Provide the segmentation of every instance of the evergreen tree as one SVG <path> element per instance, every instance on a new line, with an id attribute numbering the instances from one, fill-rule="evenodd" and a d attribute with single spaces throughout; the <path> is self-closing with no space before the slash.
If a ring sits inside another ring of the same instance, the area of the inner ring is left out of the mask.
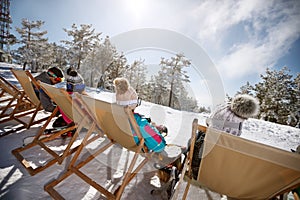
<path id="1" fill-rule="evenodd" d="M 175 96 L 179 96 L 180 92 L 179 88 L 184 88 L 182 87 L 178 87 L 184 82 L 190 82 L 186 71 L 182 70 L 186 67 L 189 67 L 191 63 L 189 60 L 187 60 L 183 54 L 176 54 L 176 56 L 175 57 L 171 57 L 171 59 L 166 59 L 162 58 L 160 63 L 161 67 L 160 76 L 164 77 L 168 84 L 167 84 L 169 92 L 168 106 L 171 107 L 174 105 L 173 99 L 177 97 Z"/>
<path id="2" fill-rule="evenodd" d="M 127 60 L 125 56 L 123 54 L 119 55 L 120 54 L 115 54 L 113 58 L 113 60 L 107 68 L 106 73 L 107 73 L 106 77 L 107 83 L 107 89 L 112 90 L 113 90 L 113 80 L 118 77 L 123 77 L 128 69 L 129 69 L 129 65 L 127 64 Z"/>
<path id="3" fill-rule="evenodd" d="M 240 87 L 240 91 L 237 92 L 237 94 L 246 94 L 253 95 L 254 91 L 254 87 L 247 81 L 246 83 L 247 84 Z"/>
<path id="4" fill-rule="evenodd" d="M 91 87 L 104 88 L 109 87 L 107 86 L 108 78 L 108 73 L 107 69 L 110 64 L 113 63 L 114 58 L 118 56 L 117 50 L 116 49 L 111 43 L 109 37 L 106 37 L 103 43 L 97 43 L 93 49 L 88 55 L 82 64 L 80 71 L 85 80 L 87 85 Z"/>
<path id="5" fill-rule="evenodd" d="M 139 95 L 141 95 L 140 98 L 146 101 L 151 102 L 155 102 L 155 96 L 153 91 L 155 90 L 155 83 L 154 78 L 152 75 L 150 81 L 146 82 L 143 88 L 143 92 Z"/>
<path id="6" fill-rule="evenodd" d="M 41 66 L 49 64 L 44 62 L 49 60 L 45 59 L 50 56 L 48 55 L 52 52 L 48 52 L 49 44 L 47 43 L 48 39 L 44 37 L 46 33 L 47 35 L 47 31 L 40 31 L 41 28 L 44 23 L 45 22 L 40 20 L 34 21 L 30 21 L 27 19 L 22 19 L 22 26 L 21 28 L 17 27 L 16 30 L 20 35 L 21 39 L 16 43 L 21 45 L 20 47 L 12 52 L 14 58 L 18 63 L 23 64 L 25 69 L 27 64 L 35 65 L 36 69 L 32 71 L 37 71 L 40 65 Z"/>
<path id="7" fill-rule="evenodd" d="M 260 116 L 265 120 L 274 122 L 282 124 L 287 124 L 288 118 L 290 114 L 294 112 L 297 108 L 296 109 L 297 101 L 297 95 L 295 91 L 295 83 L 291 80 L 292 76 L 287 73 L 289 71 L 286 67 L 279 71 L 272 71 L 269 69 L 266 70 L 266 75 L 260 75 L 263 81 L 255 85 L 255 89 L 257 97 L 260 101 L 261 112 Z"/>
<path id="8" fill-rule="evenodd" d="M 155 83 L 154 87 L 152 91 L 153 91 L 153 95 L 154 103 L 157 104 L 164 105 L 168 105 L 166 93 L 167 95 L 169 92 L 168 86 L 168 82 L 166 78 L 165 74 L 161 69 L 156 76 L 153 78 L 155 79 Z"/>
<path id="9" fill-rule="evenodd" d="M 66 44 L 69 49 L 70 53 L 69 57 L 69 61 L 71 65 L 77 66 L 77 69 L 80 69 L 81 63 L 86 57 L 90 51 L 92 51 L 93 47 L 100 42 L 100 37 L 101 33 L 95 33 L 95 29 L 92 29 L 92 25 L 81 24 L 79 29 L 76 24 L 73 24 L 70 30 L 68 30 L 65 28 L 62 29 L 67 33 L 68 36 L 72 37 L 72 41 L 66 40 L 62 40 L 61 42 L 65 44 Z"/>
<path id="10" fill-rule="evenodd" d="M 139 59 L 141 60 L 136 60 L 130 65 L 128 69 L 125 73 L 125 76 L 128 80 L 133 88 L 134 88 L 142 99 L 144 96 L 144 92 L 146 80 L 147 67 L 144 63 L 145 60 L 143 60 Z"/>
<path id="11" fill-rule="evenodd" d="M 52 51 L 53 49 L 52 58 L 54 58 L 53 65 L 62 68 L 60 69 L 64 69 L 67 65 L 68 63 L 67 54 L 67 49 L 64 47 L 56 44 L 56 43 L 53 43 L 49 44 L 53 47 L 51 47 Z"/>
<path id="12" fill-rule="evenodd" d="M 296 77 L 294 79 L 294 88 L 296 100 L 294 101 L 296 102 L 295 105 L 294 112 L 291 113 L 291 121 L 290 125 L 295 127 L 300 128 L 300 73 L 298 73 Z"/>
<path id="13" fill-rule="evenodd" d="M 291 126 L 300 127 L 300 89 L 300 77 L 299 73 L 292 81 L 293 76 L 288 73 L 289 72 L 290 72 L 288 68 L 286 67 L 278 71 L 274 70 L 266 69 L 266 75 L 261 75 L 262 81 L 252 86 L 248 81 L 246 85 L 241 87 L 238 94 L 245 93 L 255 96 L 259 99 L 260 103 L 260 112 L 259 117 L 265 120 Z"/>

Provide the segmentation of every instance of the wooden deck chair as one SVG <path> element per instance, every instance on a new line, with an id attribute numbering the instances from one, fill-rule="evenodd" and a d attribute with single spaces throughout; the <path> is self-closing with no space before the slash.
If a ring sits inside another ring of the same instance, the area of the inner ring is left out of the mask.
<path id="1" fill-rule="evenodd" d="M 67 156 L 73 153 L 77 150 L 78 146 L 72 147 L 78 136 L 83 127 L 88 127 L 92 125 L 89 125 L 95 121 L 90 119 L 88 115 L 81 109 L 73 106 L 72 99 L 68 93 L 63 89 L 56 88 L 50 85 L 43 83 L 39 82 L 40 86 L 54 102 L 55 102 L 57 106 L 52 114 L 34 138 L 32 142 L 23 147 L 18 148 L 12 151 L 12 152 L 32 176 L 46 169 L 56 163 L 61 164 Z M 82 123 L 75 124 L 64 129 L 52 134 L 51 136 L 45 137 L 44 132 L 51 120 L 56 114 L 58 111 L 58 106 L 70 119 L 74 120 L 74 116 L 75 118 Z M 22 152 L 23 152 L 38 145 L 53 157 L 42 165 L 35 168 L 31 166 L 29 161 L 22 156 Z M 77 128 L 75 133 L 68 143 L 66 147 L 63 151 L 56 152 L 56 151 L 47 146 L 47 143 L 56 139 L 65 133 L 73 130 Z M 88 142 L 91 142 L 98 138 L 95 136 L 90 138 L 89 138 Z M 94 124 L 93 126 L 97 128 Z M 93 131 L 93 129 L 90 130 Z"/>
<path id="2" fill-rule="evenodd" d="M 4 78 L 4 77 L 0 76 L 0 90 L 1 88 L 0 96 L 1 100 L 0 102 L 2 105 L 0 109 L 0 113 L 1 123 L 4 122 L 8 121 L 12 119 L 14 115 L 22 112 L 29 111 L 21 115 L 24 116 L 34 112 L 33 107 L 34 109 L 34 105 L 29 98 L 25 95 L 24 91 L 19 89 Z"/>
<path id="3" fill-rule="evenodd" d="M 33 84 L 37 85 L 35 80 L 32 76 L 29 71 L 27 71 L 11 69 L 12 72 L 21 85 L 26 96 L 30 101 L 31 102 L 33 107 L 33 111 L 29 113 L 18 113 L 18 109 L 14 109 L 10 116 L 10 120 L 15 120 L 23 125 L 17 128 L 6 132 L 5 134 L 8 134 L 16 131 L 25 128 L 29 129 L 32 125 L 37 124 L 44 121 L 48 119 L 48 116 L 37 120 L 36 121 L 36 117 L 39 112 L 43 110 L 40 100 L 37 97 L 34 91 Z M 20 119 L 25 116 L 30 116 L 29 120 Z"/>
<path id="4" fill-rule="evenodd" d="M 0 109 L 0 116 L 1 118 L 10 114 L 6 114 L 7 109 L 14 107 L 16 105 L 17 105 L 15 101 L 16 100 L 24 95 L 24 92 L 23 95 L 21 91 L 20 91 L 13 85 L 11 83 L 1 76 L 0 77 L 0 90 L 1 88 L 0 96 L 1 100 L 0 101 L 1 104 L 5 103 Z"/>
<path id="5" fill-rule="evenodd" d="M 187 184 L 183 198 L 185 199 L 189 190 L 190 184 L 196 185 L 227 196 L 234 199 L 270 199 L 300 186 L 300 156 L 296 154 L 266 145 L 235 136 L 210 128 L 206 130 L 203 153 L 198 173 L 197 181 L 191 177 L 191 163 L 196 132 L 200 127 L 196 118 L 193 122 L 192 137 L 191 142 L 192 144 L 182 172 L 185 176 L 182 175 L 172 199 L 178 199 L 178 188 L 185 177 Z"/>
<path id="6" fill-rule="evenodd" d="M 147 149 L 144 145 L 144 140 L 141 135 L 139 128 L 135 120 L 132 112 L 129 108 L 106 102 L 82 95 L 76 95 L 78 99 L 81 99 L 82 103 L 96 121 L 103 130 L 105 135 L 110 141 L 108 144 L 100 148 L 93 154 L 83 160 L 77 160 L 86 142 L 82 142 L 81 146 L 74 156 L 69 166 L 67 171 L 55 180 L 45 185 L 45 190 L 55 199 L 65 199 L 53 188 L 72 174 L 74 174 L 96 189 L 108 199 L 120 199 L 125 188 L 128 184 L 143 167 L 148 161 L 148 156 L 142 156 L 142 161 L 138 163 L 137 161 L 139 154 L 147 153 Z M 122 184 L 114 191 L 109 191 L 82 172 L 81 168 L 101 153 L 113 145 L 114 144 L 119 144 L 135 154 L 130 162 L 130 163 L 125 175 L 122 180 Z M 133 128 L 139 139 L 140 142 L 138 146 L 134 140 L 131 128 Z"/>

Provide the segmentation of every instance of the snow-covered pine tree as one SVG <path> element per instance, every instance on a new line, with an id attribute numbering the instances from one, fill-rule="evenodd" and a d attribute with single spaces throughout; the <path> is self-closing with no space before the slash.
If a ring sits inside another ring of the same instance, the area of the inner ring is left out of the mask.
<path id="1" fill-rule="evenodd" d="M 133 88 L 135 88 L 136 92 L 138 93 L 139 97 L 144 98 L 144 92 L 146 81 L 147 66 L 144 64 L 145 60 L 139 59 L 140 60 L 135 60 L 129 67 L 127 71 L 125 72 L 125 76 L 128 80 Z"/>
<path id="2" fill-rule="evenodd" d="M 113 62 L 114 57 L 117 57 L 118 54 L 116 49 L 111 43 L 108 36 L 107 36 L 104 41 L 103 43 L 97 43 L 93 49 L 88 55 L 83 62 L 80 71 L 81 75 L 83 76 L 85 80 L 87 85 L 91 87 L 104 88 L 106 88 L 107 84 L 107 69 L 109 65 Z"/>
<path id="3" fill-rule="evenodd" d="M 153 89 L 152 87 L 152 99 L 154 99 L 154 103 L 162 105 L 168 105 L 168 100 L 167 95 L 169 92 L 168 85 L 169 85 L 167 80 L 165 72 L 163 70 L 159 70 L 161 71 L 158 71 L 158 75 L 154 76 L 154 80 L 155 84 Z"/>
<path id="4" fill-rule="evenodd" d="M 112 90 L 113 90 L 113 80 L 118 77 L 124 77 L 125 74 L 129 67 L 128 63 L 127 65 L 127 60 L 124 54 L 118 55 L 120 54 L 115 54 L 113 58 L 113 60 L 109 65 L 106 70 L 106 75 L 107 89 Z"/>
<path id="5" fill-rule="evenodd" d="M 100 69 L 98 69 L 99 66 L 97 62 L 98 62 L 99 53 L 98 55 L 97 52 L 99 47 L 100 49 L 101 44 L 97 44 L 99 45 L 94 45 L 98 47 L 93 48 L 83 61 L 79 70 L 81 74 L 85 81 L 85 84 L 90 87 L 95 87 L 95 81 L 96 77 L 100 76 Z"/>
<path id="6" fill-rule="evenodd" d="M 173 108 L 181 110 L 189 111 L 193 112 L 197 112 L 198 110 L 197 100 L 189 95 L 187 90 L 185 88 L 182 83 L 176 83 L 178 86 L 175 91 L 176 95 L 177 94 L 173 99 L 176 101 L 173 101 L 172 106 Z"/>
<path id="7" fill-rule="evenodd" d="M 42 63 L 41 69 L 46 69 L 52 66 L 62 67 L 61 68 L 62 70 L 64 66 L 60 65 L 57 65 L 56 60 L 57 59 L 56 56 L 58 56 L 56 52 L 56 45 L 55 47 L 53 43 L 42 43 L 38 44 L 39 47 L 37 63 Z M 34 64 L 32 64 L 32 66 L 34 66 Z M 34 67 L 32 67 L 33 70 Z M 32 62 L 34 63 L 34 61 Z"/>
<path id="8" fill-rule="evenodd" d="M 249 82 L 248 80 L 246 83 L 247 84 L 240 87 L 240 91 L 237 92 L 237 94 L 244 94 L 255 95 L 254 92 L 254 88 Z"/>
<path id="9" fill-rule="evenodd" d="M 152 75 L 150 79 L 147 83 L 146 82 L 144 88 L 143 86 L 143 91 L 140 95 L 139 93 L 141 99 L 149 102 L 155 102 L 155 96 L 153 90 L 154 92 L 155 84 L 154 78 Z"/>
<path id="10" fill-rule="evenodd" d="M 55 60 L 54 59 L 53 65 L 62 68 L 60 69 L 64 69 L 67 65 L 68 63 L 67 56 L 67 50 L 64 46 L 58 45 L 55 43 L 50 43 L 50 44 L 52 48 L 51 47 L 52 51 L 53 49 L 52 56 Z"/>
<path id="11" fill-rule="evenodd" d="M 62 29 L 66 32 L 68 36 L 72 38 L 71 41 L 67 40 L 62 40 L 61 42 L 65 44 L 69 49 L 70 54 L 69 59 L 70 65 L 77 66 L 77 69 L 80 69 L 81 63 L 86 57 L 90 51 L 92 51 L 93 48 L 95 44 L 99 43 L 101 39 L 100 37 L 101 33 L 95 33 L 95 29 L 92 29 L 92 25 L 82 24 L 81 23 L 80 28 L 75 24 L 73 24 L 70 30 L 69 30 L 65 28 Z"/>
<path id="12" fill-rule="evenodd" d="M 294 79 L 294 88 L 296 99 L 296 101 L 295 105 L 294 112 L 290 114 L 291 120 L 290 125 L 295 127 L 300 128 L 300 73 L 298 73 L 296 77 Z"/>
<path id="13" fill-rule="evenodd" d="M 22 38 L 16 43 L 22 45 L 15 50 L 12 51 L 12 53 L 14 58 L 19 64 L 23 64 L 24 68 L 25 68 L 27 64 L 34 65 L 36 69 L 32 69 L 32 71 L 38 71 L 40 66 L 41 66 L 49 64 L 44 62 L 48 59 L 44 59 L 48 57 L 50 52 L 46 49 L 49 47 L 47 42 L 48 40 L 45 36 L 47 33 L 47 31 L 42 31 L 40 30 L 42 26 L 45 22 L 40 20 L 34 21 L 30 21 L 27 19 L 22 19 L 22 28 L 16 27 L 16 31 L 20 34 L 20 38 Z"/>
<path id="14" fill-rule="evenodd" d="M 260 101 L 261 113 L 260 115 L 263 119 L 281 124 L 287 124 L 288 122 L 289 115 L 297 110 L 297 94 L 295 90 L 295 85 L 291 78 L 293 76 L 287 73 L 289 70 L 285 67 L 279 71 L 267 69 L 266 71 L 266 75 L 260 75 L 263 81 L 255 85 L 256 96 Z"/>
<path id="15" fill-rule="evenodd" d="M 169 59 L 162 58 L 160 63 L 161 69 L 159 77 L 160 76 L 161 76 L 166 80 L 169 92 L 168 105 L 170 107 L 172 107 L 174 99 L 175 98 L 179 96 L 180 90 L 178 90 L 180 85 L 184 82 L 190 82 L 189 77 L 187 74 L 187 72 L 183 70 L 185 67 L 189 67 L 191 63 L 183 54 L 179 53 L 180 54 L 176 54 L 176 56 Z M 181 89 L 183 88 L 182 86 Z"/>

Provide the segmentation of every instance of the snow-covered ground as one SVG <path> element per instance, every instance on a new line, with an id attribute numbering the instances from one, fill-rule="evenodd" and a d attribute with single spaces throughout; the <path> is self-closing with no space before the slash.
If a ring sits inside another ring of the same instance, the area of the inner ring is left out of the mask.
<path id="1" fill-rule="evenodd" d="M 0 138 L 0 199 L 51 199 L 47 192 L 45 192 L 43 186 L 48 182 L 58 177 L 64 171 L 66 164 L 70 161 L 70 157 L 65 160 L 61 165 L 56 164 L 40 173 L 30 177 L 28 173 L 11 153 L 12 150 L 23 145 L 24 139 L 36 134 L 42 124 L 38 124 L 27 130 L 23 130 Z M 169 133 L 166 139 L 168 143 L 178 144 L 185 146 L 191 134 L 192 122 L 194 118 L 198 118 L 200 124 L 205 124 L 206 115 L 202 115 L 197 113 L 183 112 L 166 107 L 142 101 L 142 105 L 135 110 L 147 116 L 151 116 L 152 120 L 158 124 L 163 124 L 168 127 Z M 249 119 L 244 124 L 242 132 L 242 137 L 289 151 L 296 148 L 300 143 L 300 131 L 299 129 L 255 119 Z M 108 151 L 103 155 L 108 155 L 113 154 L 113 157 L 120 159 L 118 165 L 110 166 L 105 163 L 105 158 L 102 156 L 96 158 L 84 167 L 84 171 L 88 172 L 92 178 L 105 182 L 107 187 L 112 187 L 120 181 L 115 176 L 120 175 L 120 167 L 124 162 L 120 156 L 123 150 L 117 146 L 112 150 Z M 155 178 L 155 171 L 148 170 L 138 174 L 125 189 L 122 199 L 137 200 L 142 199 L 161 199 L 161 196 L 154 196 L 150 194 L 151 190 L 156 188 L 160 185 Z M 64 195 L 66 199 L 106 199 L 93 188 L 89 186 L 75 176 L 72 176 L 57 186 L 57 190 Z M 98 92 L 92 89 L 88 91 L 91 96 L 108 101 L 113 101 L 113 94 L 108 92 Z M 206 199 L 204 191 L 195 187 L 191 187 L 189 194 L 188 199 Z M 41 164 L 45 161 L 38 156 L 43 156 L 43 152 L 40 148 L 36 148 L 25 154 L 28 156 L 38 160 Z M 0 132 L 17 125 L 17 123 L 12 121 L 4 124 L 0 124 Z M 58 139 L 53 142 L 53 148 L 59 148 L 65 145 L 66 140 Z M 1 69 L 0 74 L 12 79 L 6 69 Z M 219 195 L 212 193 L 214 199 L 220 199 Z M 110 177 L 115 177 L 111 182 L 106 181 Z M 94 148 L 94 146 L 88 146 L 87 150 Z M 45 116 L 43 112 L 39 117 Z"/>

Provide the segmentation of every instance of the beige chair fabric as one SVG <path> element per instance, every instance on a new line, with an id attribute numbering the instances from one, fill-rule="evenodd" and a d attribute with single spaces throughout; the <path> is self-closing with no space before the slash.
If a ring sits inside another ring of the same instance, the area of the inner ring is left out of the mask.
<path id="1" fill-rule="evenodd" d="M 141 161 L 137 162 L 139 155 L 147 151 L 144 145 L 144 140 L 141 136 L 139 129 L 136 123 L 131 110 L 127 107 L 123 107 L 96 99 L 83 95 L 76 94 L 73 98 L 73 107 L 77 104 L 81 106 L 85 113 L 90 116 L 90 118 L 94 119 L 94 123 L 100 126 L 101 130 L 105 135 L 104 137 L 109 141 L 106 145 L 99 147 L 95 153 L 84 159 L 79 159 L 81 152 L 86 145 L 85 142 L 90 135 L 85 136 L 82 143 L 81 143 L 78 151 L 76 152 L 67 169 L 61 176 L 49 183 L 43 188 L 55 199 L 63 199 L 63 197 L 53 188 L 72 174 L 76 174 L 80 178 L 106 196 L 107 199 L 120 199 L 123 193 L 125 188 L 129 183 L 143 167 L 147 163 L 148 159 L 147 157 L 143 157 Z M 122 178 L 122 182 L 120 186 L 113 191 L 110 191 L 103 186 L 102 186 L 79 169 L 85 165 L 107 149 L 115 144 L 118 144 L 134 152 L 132 159 L 130 160 L 125 174 Z M 139 146 L 135 142 L 131 130 L 132 126 L 140 139 Z M 79 120 L 75 118 L 75 122 Z"/>
<path id="2" fill-rule="evenodd" d="M 32 84 L 35 80 L 34 79 L 28 71 L 19 70 L 11 69 L 11 71 L 19 82 L 22 87 L 22 89 L 21 94 L 17 94 L 16 92 L 11 93 L 14 94 L 18 101 L 17 105 L 14 108 L 13 112 L 6 118 L 0 123 L 5 122 L 12 120 L 14 120 L 22 124 L 23 125 L 18 127 L 18 128 L 6 131 L 5 135 L 25 128 L 29 129 L 32 125 L 37 124 L 46 120 L 49 117 L 46 117 L 36 120 L 36 116 L 38 112 L 42 110 L 42 108 L 41 104 L 34 91 Z M 22 112 L 21 113 L 20 108 L 25 107 L 29 108 L 24 110 L 29 112 Z M 5 89 L 11 89 L 16 90 L 12 87 L 8 88 Z M 27 119 L 23 118 L 26 116 Z M 24 104 L 25 102 L 25 105 L 21 105 Z"/>
<path id="3" fill-rule="evenodd" d="M 27 111 L 33 108 L 32 102 L 26 96 L 23 91 L 19 90 L 16 86 L 13 85 L 3 77 L 1 75 L 0 77 L 0 90 L 1 88 L 0 97 L 1 99 L 0 104 L 1 102 L 0 114 L 1 122 L 7 121 L 11 120 L 14 114 Z"/>
<path id="4" fill-rule="evenodd" d="M 0 75 L 0 93 L 1 103 L 6 102 L 12 102 L 9 100 L 17 98 L 17 96 L 21 94 L 21 90 L 20 92 L 15 86 L 8 82 L 5 78 Z M 3 110 L 3 107 L 1 107 L 1 110 Z"/>
<path id="5" fill-rule="evenodd" d="M 13 69 L 11 70 L 19 82 L 23 89 L 26 94 L 35 105 L 36 106 L 38 107 L 40 104 L 40 102 L 34 91 L 34 89 L 32 85 L 33 78 L 29 72 L 27 71 L 19 70 L 15 70 Z"/>
<path id="6" fill-rule="evenodd" d="M 78 149 L 79 145 L 73 147 L 72 146 L 77 138 L 79 133 L 83 127 L 89 127 L 89 124 L 92 120 L 87 117 L 84 112 L 80 112 L 80 109 L 74 109 L 70 95 L 63 89 L 59 89 L 47 84 L 39 82 L 39 85 L 64 113 L 72 120 L 75 114 L 80 120 L 81 118 L 80 123 L 72 125 L 67 128 L 58 131 L 54 133 L 49 136 L 44 136 L 44 132 L 53 117 L 55 117 L 58 111 L 58 107 L 56 108 L 43 126 L 36 135 L 32 141 L 32 142 L 23 147 L 18 148 L 12 151 L 12 152 L 27 170 L 32 176 L 46 169 L 56 163 L 61 164 L 67 156 L 73 153 Z M 52 157 L 45 163 L 35 168 L 32 167 L 29 160 L 23 157 L 22 152 L 23 152 L 38 145 L 43 148 Z M 65 149 L 58 151 L 52 150 L 47 144 L 55 139 L 59 137 L 63 134 L 73 130 L 77 127 L 77 129 L 74 135 L 68 142 Z M 86 143 L 93 141 L 98 137 L 91 137 Z"/>
<path id="7" fill-rule="evenodd" d="M 131 129 L 128 117 L 128 113 L 124 112 L 124 107 L 113 103 L 113 104 L 103 101 L 98 100 L 87 96 L 82 95 L 81 98 L 85 104 L 92 113 L 95 113 L 95 117 L 102 128 L 107 137 L 112 140 L 131 151 L 137 152 L 138 148 L 133 138 Z"/>
<path id="8" fill-rule="evenodd" d="M 204 186 L 212 190 L 230 197 L 241 199 L 269 199 L 280 193 L 289 190 L 297 185 L 300 185 L 300 156 L 296 154 L 259 143 L 248 140 L 238 137 L 213 129 L 208 129 L 206 134 L 203 157 L 200 166 L 198 177 L 198 181 Z"/>
<path id="9" fill-rule="evenodd" d="M 206 131 L 203 153 L 198 175 L 197 185 L 215 192 L 225 195 L 234 199 L 270 199 L 293 189 L 300 185 L 300 156 L 296 154 L 266 145 L 235 136 L 231 135 L 227 133 L 210 128 L 209 127 Z M 190 185 L 196 181 L 187 177 L 191 177 L 191 163 L 193 152 L 193 148 L 191 148 L 182 173 L 185 174 L 187 169 L 189 175 L 185 177 L 188 182 L 183 198 L 186 198 Z M 192 144 L 195 140 L 196 129 L 199 129 L 198 121 L 196 118 L 193 123 Z M 173 199 L 177 199 L 178 191 L 178 187 L 174 195 Z M 183 181 L 183 175 L 179 181 Z"/>

